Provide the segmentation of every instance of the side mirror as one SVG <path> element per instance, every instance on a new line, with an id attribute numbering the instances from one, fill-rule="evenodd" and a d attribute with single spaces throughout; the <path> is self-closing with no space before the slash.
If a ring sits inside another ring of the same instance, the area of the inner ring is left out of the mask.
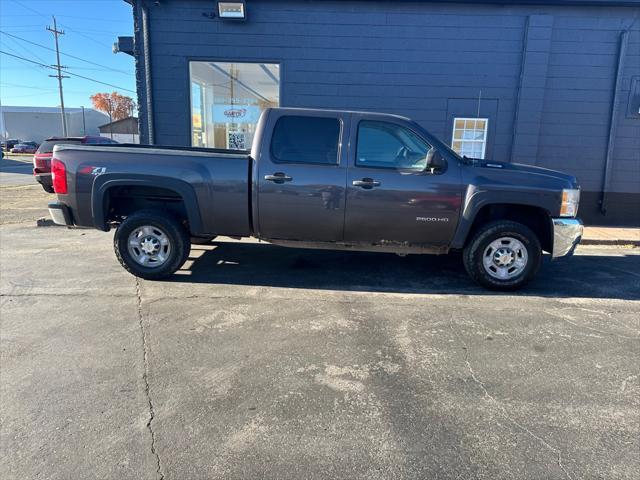
<path id="1" fill-rule="evenodd" d="M 446 166 L 446 162 L 445 160 L 438 150 L 433 147 L 429 150 L 427 155 L 427 159 L 425 167 L 425 173 L 434 173 L 442 171 Z"/>

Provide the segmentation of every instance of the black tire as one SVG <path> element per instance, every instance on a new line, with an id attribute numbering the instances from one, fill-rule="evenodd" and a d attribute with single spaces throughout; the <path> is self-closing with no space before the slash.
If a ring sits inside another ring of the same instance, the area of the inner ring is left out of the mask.
<path id="1" fill-rule="evenodd" d="M 492 290 L 511 291 L 519 289 L 528 283 L 537 273 L 540 267 L 542 259 L 542 252 L 540 242 L 535 233 L 525 225 L 512 221 L 501 220 L 488 223 L 480 228 L 473 236 L 465 248 L 463 254 L 463 260 L 465 268 L 472 279 L 484 287 Z M 494 266 L 484 267 L 485 252 L 490 253 L 489 248 L 492 242 L 505 237 L 510 237 L 520 242 L 526 250 L 527 259 L 524 268 L 519 272 L 514 272 L 514 276 L 504 279 L 497 278 L 489 273 L 488 269 L 498 269 Z"/>
<path id="2" fill-rule="evenodd" d="M 153 280 L 165 278 L 171 275 L 185 263 L 190 253 L 190 238 L 187 232 L 177 219 L 167 213 L 155 210 L 141 210 L 130 215 L 119 225 L 114 236 L 114 248 L 116 256 L 123 267 L 133 275 L 144 279 Z M 130 252 L 128 246 L 129 236 L 137 229 L 147 225 L 158 228 L 165 234 L 169 241 L 170 249 L 166 258 L 160 266 L 144 266 L 136 261 Z"/>
<path id="3" fill-rule="evenodd" d="M 211 243 L 216 237 L 217 236 L 210 236 L 206 237 L 191 237 L 190 242 L 194 245 L 207 245 Z"/>

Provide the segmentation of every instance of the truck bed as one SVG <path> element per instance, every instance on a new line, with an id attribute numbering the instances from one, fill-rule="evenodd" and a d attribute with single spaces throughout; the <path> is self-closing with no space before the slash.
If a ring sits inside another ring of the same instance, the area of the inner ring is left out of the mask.
<path id="1" fill-rule="evenodd" d="M 102 205 L 96 204 L 95 199 L 106 198 L 114 201 L 113 196 L 93 193 L 117 192 L 120 185 L 128 185 L 127 190 L 137 189 L 143 195 L 151 195 L 158 198 L 159 207 L 170 207 L 165 192 L 172 192 L 183 197 L 192 233 L 200 235 L 214 235 L 221 234 L 243 236 L 251 235 L 250 208 L 250 180 L 251 164 L 248 152 L 231 150 L 184 147 L 166 147 L 120 144 L 110 145 L 60 145 L 55 148 L 54 157 L 65 164 L 68 175 L 68 194 L 59 196 L 69 207 L 75 225 L 108 229 L 107 224 L 97 224 L 94 220 L 108 217 L 109 203 Z"/>

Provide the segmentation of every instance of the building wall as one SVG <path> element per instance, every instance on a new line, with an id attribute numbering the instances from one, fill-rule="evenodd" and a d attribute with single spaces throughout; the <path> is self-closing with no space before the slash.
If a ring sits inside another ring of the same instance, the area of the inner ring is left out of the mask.
<path id="1" fill-rule="evenodd" d="M 139 135 L 131 133 L 112 133 L 114 134 L 106 133 L 100 133 L 100 136 L 104 137 L 109 138 L 119 143 L 128 143 L 139 144 L 140 142 Z"/>
<path id="2" fill-rule="evenodd" d="M 35 141 L 40 143 L 45 139 L 49 137 L 63 135 L 62 123 L 60 113 L 46 112 L 19 112 L 3 111 L 4 123 L 7 134 L 7 138 Z M 86 135 L 99 135 L 98 125 L 104 124 L 108 117 L 94 110 L 86 109 L 85 113 Z M 67 113 L 67 127 L 69 136 L 84 136 L 83 129 L 82 112 L 76 113 Z"/>
<path id="3" fill-rule="evenodd" d="M 407 115 L 449 143 L 454 116 L 482 116 L 490 118 L 487 158 L 533 164 L 575 173 L 584 188 L 581 215 L 591 223 L 640 223 L 640 117 L 627 114 L 627 104 L 633 79 L 640 76 L 640 9 L 629 7 L 537 6 L 474 5 L 430 2 L 292 1 L 257 0 L 247 3 L 248 19 L 245 23 L 204 18 L 215 6 L 215 2 L 195 0 L 165 0 L 158 6 L 149 6 L 153 112 L 156 144 L 188 145 L 190 141 L 188 60 L 281 62 L 281 106 L 290 106 L 371 110 Z M 602 215 L 599 204 L 603 187 L 621 34 L 628 31 L 618 90 L 618 103 L 608 178 L 607 215 Z M 137 72 L 141 106 L 146 100 L 141 72 Z"/>

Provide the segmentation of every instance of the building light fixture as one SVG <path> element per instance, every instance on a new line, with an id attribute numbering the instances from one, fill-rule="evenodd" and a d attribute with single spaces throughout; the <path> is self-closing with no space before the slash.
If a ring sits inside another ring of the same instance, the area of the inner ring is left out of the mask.
<path id="1" fill-rule="evenodd" d="M 223 1 L 218 1 L 218 14 L 219 18 L 227 20 L 246 20 L 246 4 L 244 0 L 242 1 L 229 2 Z"/>

